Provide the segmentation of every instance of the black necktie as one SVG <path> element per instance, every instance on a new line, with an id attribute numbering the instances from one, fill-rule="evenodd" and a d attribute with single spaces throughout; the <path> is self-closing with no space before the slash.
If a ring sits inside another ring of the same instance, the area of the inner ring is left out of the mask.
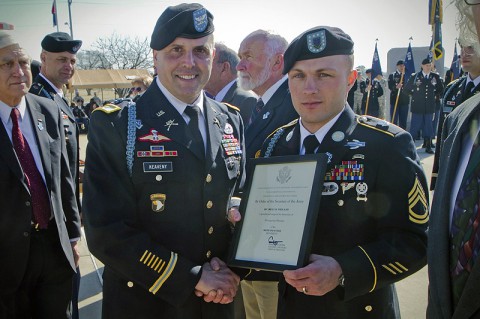
<path id="1" fill-rule="evenodd" d="M 50 215 L 50 208 L 49 197 L 46 186 L 37 167 L 32 153 L 30 148 L 19 127 L 18 120 L 20 114 L 17 108 L 12 108 L 11 112 L 12 128 L 12 143 L 23 171 L 31 196 L 31 202 L 34 221 L 40 229 L 46 229 L 48 226 Z"/>
<path id="2" fill-rule="evenodd" d="M 305 148 L 305 154 L 314 154 L 315 152 L 315 150 L 320 144 L 318 140 L 314 134 L 308 136 L 304 139 L 303 144 Z"/>
<path id="3" fill-rule="evenodd" d="M 189 146 L 191 150 L 202 159 L 206 158 L 205 157 L 205 149 L 202 136 L 198 125 L 200 116 L 200 110 L 198 106 L 194 105 L 187 105 L 187 106 L 184 112 L 190 117 L 190 122 L 189 120 L 188 126 L 192 139 L 192 140 Z"/>
<path id="4" fill-rule="evenodd" d="M 473 91 L 474 85 L 473 81 L 470 81 L 466 86 L 463 93 L 463 101 L 464 101 L 471 97 L 473 94 L 472 89 Z"/>
<path id="5" fill-rule="evenodd" d="M 257 102 L 255 106 L 252 111 L 251 118 L 250 116 L 249 124 L 253 123 L 253 122 L 256 118 L 261 112 L 263 107 L 264 107 L 264 103 L 260 97 Z"/>

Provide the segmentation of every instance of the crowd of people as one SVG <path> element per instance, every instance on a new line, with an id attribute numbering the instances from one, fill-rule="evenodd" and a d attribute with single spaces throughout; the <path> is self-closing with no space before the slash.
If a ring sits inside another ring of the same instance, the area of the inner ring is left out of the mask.
<path id="1" fill-rule="evenodd" d="M 158 19 L 151 36 L 155 77 L 136 77 L 125 99 L 103 103 L 95 94 L 88 104 L 76 93 L 70 105 L 63 92 L 75 69 L 76 55 L 83 43 L 60 31 L 44 36 L 38 73 L 32 78 L 33 62 L 17 40 L 6 32 L 0 32 L 0 201 L 0 252 L 0 319 L 56 318 L 78 318 L 78 296 L 80 276 L 78 245 L 83 222 L 90 251 L 104 264 L 102 318 L 234 319 L 367 318 L 401 318 L 394 284 L 428 265 L 429 279 L 427 318 L 480 318 L 479 267 L 476 263 L 479 251 L 480 159 L 479 137 L 480 83 L 480 0 L 454 0 L 459 12 L 460 57 L 464 75 L 446 86 L 429 59 L 423 59 L 420 71 L 406 77 L 404 61 L 399 60 L 387 80 L 354 67 L 354 40 L 339 27 L 319 26 L 304 31 L 291 42 L 270 31 L 257 30 L 247 34 L 236 51 L 214 41 L 214 17 L 202 4 L 183 4 L 167 7 Z M 230 267 L 228 257 L 235 228 L 242 220 L 240 205 L 247 200 L 257 158 L 273 158 L 288 167 L 290 159 L 314 158 L 313 154 L 324 154 L 326 171 L 322 185 L 314 185 L 321 197 L 307 262 L 301 267 L 280 272 Z M 414 142 L 422 137 L 426 153 L 436 154 L 430 187 L 434 190 L 431 208 L 428 183 Z M 79 134 L 89 131 L 81 199 L 79 181 Z M 390 121 L 385 121 L 380 99 L 390 89 Z"/>

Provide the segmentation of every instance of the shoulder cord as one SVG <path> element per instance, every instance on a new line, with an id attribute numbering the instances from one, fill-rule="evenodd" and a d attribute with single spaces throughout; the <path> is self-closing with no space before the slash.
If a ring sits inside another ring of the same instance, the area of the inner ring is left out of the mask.
<path id="1" fill-rule="evenodd" d="M 282 128 L 275 133 L 269 143 L 266 151 L 264 155 L 265 159 L 266 158 L 270 157 L 276 144 L 284 132 L 285 130 Z"/>
<path id="2" fill-rule="evenodd" d="M 136 105 L 133 101 L 127 104 L 128 110 L 128 116 L 127 133 L 126 156 L 126 162 L 129 175 L 132 176 L 132 170 L 134 159 L 134 154 L 136 134 Z"/>

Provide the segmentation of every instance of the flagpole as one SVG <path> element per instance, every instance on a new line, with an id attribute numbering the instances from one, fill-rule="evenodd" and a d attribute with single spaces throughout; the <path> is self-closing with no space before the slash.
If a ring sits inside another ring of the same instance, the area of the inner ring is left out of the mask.
<path id="1" fill-rule="evenodd" d="M 397 107 L 399 100 L 400 93 L 403 86 L 403 84 L 402 87 L 398 89 L 398 90 L 395 103 L 394 108 L 392 119 L 392 123 L 395 123 L 395 118 Z M 401 77 L 399 83 L 400 84 L 402 84 L 404 77 L 405 70 L 403 73 L 402 71 Z"/>
<path id="2" fill-rule="evenodd" d="M 72 23 L 71 6 L 72 0 L 68 0 L 69 19 L 70 34 L 73 40 L 73 27 Z"/>
<path id="3" fill-rule="evenodd" d="M 54 0 L 54 2 L 55 14 L 54 12 L 56 22 L 57 32 L 59 32 L 59 25 L 58 20 L 57 9 L 56 0 Z"/>

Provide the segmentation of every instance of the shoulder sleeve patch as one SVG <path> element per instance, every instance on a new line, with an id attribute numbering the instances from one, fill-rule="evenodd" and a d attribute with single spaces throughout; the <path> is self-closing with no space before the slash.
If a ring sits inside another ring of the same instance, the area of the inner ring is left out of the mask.
<path id="1" fill-rule="evenodd" d="M 96 111 L 101 111 L 107 114 L 113 113 L 118 111 L 122 109 L 118 106 L 113 104 L 106 104 L 105 106 L 99 107 L 92 111 L 92 113 Z"/>
<path id="2" fill-rule="evenodd" d="M 364 116 L 361 116 L 357 117 L 357 123 L 363 126 L 383 133 L 393 137 L 395 136 L 396 132 L 399 128 L 393 124 L 388 122 L 384 120 L 378 119 L 374 117 L 362 115 Z"/>
<path id="3" fill-rule="evenodd" d="M 224 102 L 221 103 L 225 104 L 228 108 L 230 108 L 238 112 L 240 112 L 240 109 L 237 107 L 228 103 Z"/>

